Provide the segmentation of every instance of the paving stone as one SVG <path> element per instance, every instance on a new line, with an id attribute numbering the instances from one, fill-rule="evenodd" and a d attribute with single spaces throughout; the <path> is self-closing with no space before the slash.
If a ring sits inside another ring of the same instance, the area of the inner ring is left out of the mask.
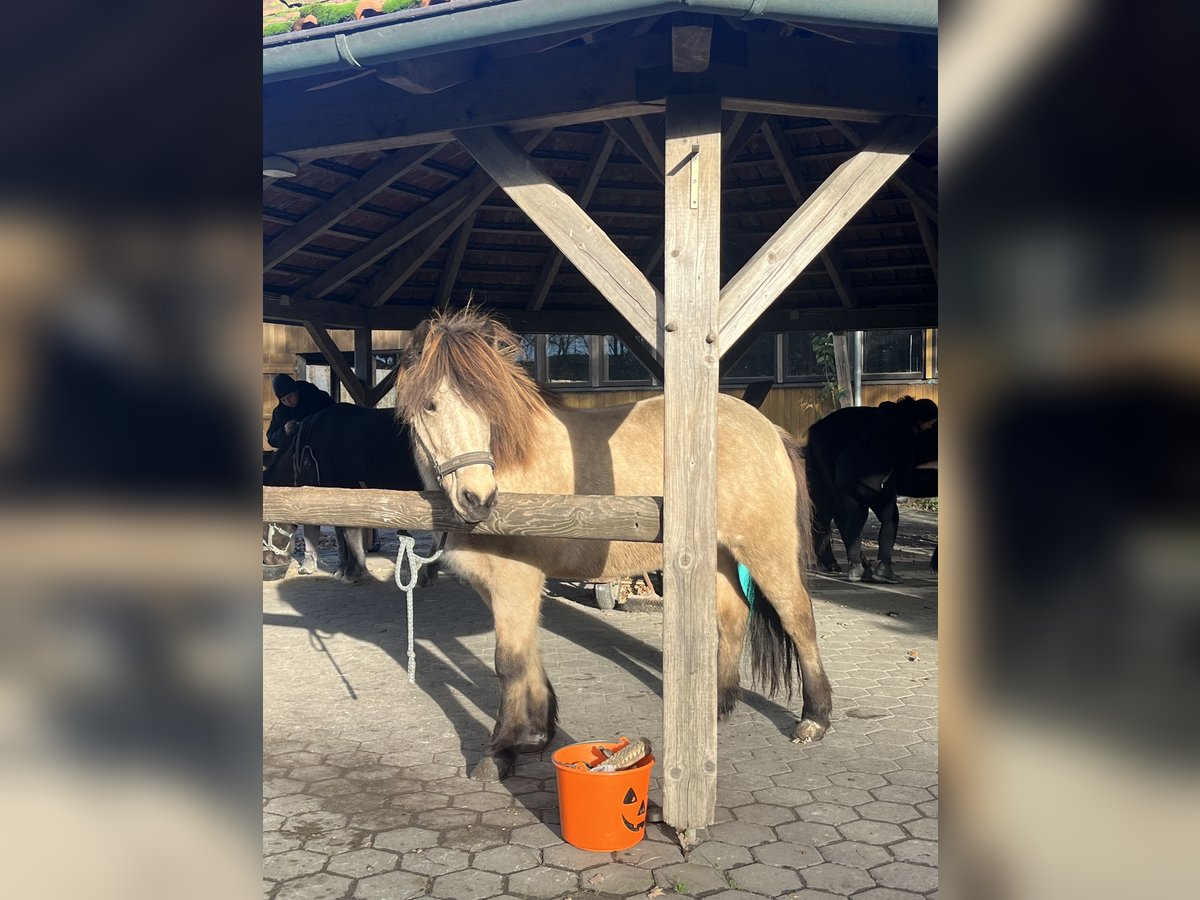
<path id="1" fill-rule="evenodd" d="M 769 827 L 796 820 L 794 814 L 789 810 L 783 807 L 764 803 L 757 803 L 736 808 L 732 811 L 739 821 L 760 824 Z"/>
<path id="2" fill-rule="evenodd" d="M 299 833 L 303 835 L 314 835 L 344 827 L 349 819 L 346 815 L 331 813 L 324 810 L 310 811 L 287 817 L 282 829 Z"/>
<path id="3" fill-rule="evenodd" d="M 813 802 L 813 795 L 808 791 L 783 787 L 773 787 L 773 788 L 761 791 L 756 791 L 753 795 L 756 801 L 762 803 L 770 803 L 793 808 Z"/>
<path id="4" fill-rule="evenodd" d="M 541 821 L 540 817 L 534 812 L 522 806 L 501 808 L 482 813 L 479 819 L 483 824 L 505 828 L 514 828 L 526 826 Z"/>
<path id="5" fill-rule="evenodd" d="M 938 783 L 939 777 L 937 771 L 907 770 L 899 770 L 885 775 L 888 782 L 894 784 L 928 788 L 934 787 Z"/>
<path id="6" fill-rule="evenodd" d="M 456 827 L 478 823 L 481 814 L 472 810 L 450 808 L 446 809 L 428 810 L 415 816 L 415 823 L 420 826 L 436 829 Z"/>
<path id="7" fill-rule="evenodd" d="M 575 873 L 548 867 L 541 867 L 516 873 L 508 877 L 508 888 L 510 893 L 523 897 L 536 898 L 536 900 L 548 900 L 565 897 L 577 889 L 579 882 L 578 877 Z"/>
<path id="8" fill-rule="evenodd" d="M 805 846 L 818 847 L 841 840 L 842 838 L 837 829 L 832 826 L 820 823 L 810 822 L 796 822 L 778 826 L 775 830 L 778 838 L 784 841 Z"/>
<path id="9" fill-rule="evenodd" d="M 429 880 L 424 876 L 402 871 L 395 871 L 362 879 L 358 882 L 353 896 L 362 900 L 408 900 L 425 895 Z"/>
<path id="10" fill-rule="evenodd" d="M 763 894 L 751 893 L 747 891 L 732 889 L 715 894 L 709 895 L 707 900 L 761 900 Z"/>
<path id="11" fill-rule="evenodd" d="M 804 879 L 807 886 L 814 889 L 827 891 L 837 895 L 847 895 L 876 885 L 875 879 L 863 870 L 834 863 L 824 863 L 804 870 Z"/>
<path id="12" fill-rule="evenodd" d="M 838 829 L 847 840 L 879 845 L 885 845 L 901 840 L 906 836 L 904 830 L 894 824 L 868 820 L 860 820 L 842 825 Z"/>
<path id="13" fill-rule="evenodd" d="M 392 830 L 412 824 L 412 814 L 401 811 L 385 808 L 350 815 L 350 820 L 354 827 L 363 829 L 372 832 L 379 832 Z"/>
<path id="14" fill-rule="evenodd" d="M 607 852 L 594 852 L 580 849 L 564 843 L 544 849 L 542 855 L 544 864 L 572 871 L 579 871 L 605 864 L 612 862 L 612 854 Z"/>
<path id="15" fill-rule="evenodd" d="M 903 828 L 911 835 L 915 838 L 925 839 L 934 841 L 938 841 L 938 823 L 937 819 L 922 818 L 911 822 L 904 823 Z"/>
<path id="16" fill-rule="evenodd" d="M 262 784 L 262 795 L 266 800 L 301 793 L 304 786 L 303 782 L 296 780 L 284 778 L 266 778 Z"/>
<path id="17" fill-rule="evenodd" d="M 862 818 L 877 821 L 899 824 L 921 817 L 921 813 L 914 807 L 908 804 L 894 803 L 883 801 L 873 801 L 856 807 L 857 811 Z"/>
<path id="18" fill-rule="evenodd" d="M 728 881 L 721 872 L 709 866 L 695 863 L 684 863 L 664 867 L 654 871 L 653 879 L 670 897 L 671 893 L 688 893 L 697 895 L 729 888 Z"/>
<path id="19" fill-rule="evenodd" d="M 909 839 L 888 847 L 896 860 L 934 867 L 938 866 L 938 844 L 933 841 L 914 839 Z"/>
<path id="20" fill-rule="evenodd" d="M 289 774 L 290 778 L 297 780 L 306 784 L 310 784 L 341 776 L 344 771 L 338 767 L 323 765 L 316 765 L 292 769 Z"/>
<path id="21" fill-rule="evenodd" d="M 287 817 L 303 813 L 320 811 L 323 807 L 324 802 L 322 798 L 300 794 L 296 794 L 272 799 L 264 805 L 264 812 L 276 814 Z"/>
<path id="22" fill-rule="evenodd" d="M 421 848 L 430 848 L 439 845 L 439 837 L 436 832 L 422 828 L 409 826 L 376 835 L 373 841 L 375 848 L 404 852 Z"/>
<path id="23" fill-rule="evenodd" d="M 447 900 L 484 900 L 502 892 L 503 880 L 500 875 L 490 872 L 476 871 L 472 869 L 452 873 L 440 876 L 434 880 L 430 895 Z"/>
<path id="24" fill-rule="evenodd" d="M 387 798 L 378 794 L 358 792 L 324 799 L 324 807 L 332 812 L 346 814 L 352 816 L 363 813 L 385 809 Z"/>
<path id="25" fill-rule="evenodd" d="M 283 881 L 320 871 L 325 865 L 327 859 L 324 855 L 305 850 L 291 850 L 266 857 L 263 862 L 262 873 L 265 878 L 275 881 Z"/>
<path id="26" fill-rule="evenodd" d="M 816 849 L 809 846 L 782 841 L 761 845 L 752 849 L 752 853 L 755 859 L 768 865 L 797 869 L 824 862 L 824 859 Z"/>
<path id="27" fill-rule="evenodd" d="M 831 803 L 822 803 L 818 802 L 804 806 L 797 811 L 800 818 L 808 822 L 815 822 L 835 826 L 840 825 L 858 818 L 858 813 L 853 809 L 849 807 Z"/>
<path id="28" fill-rule="evenodd" d="M 890 782 L 883 776 L 875 773 L 855 772 L 851 771 L 830 776 L 830 780 L 835 786 L 868 790 L 885 786 Z"/>
<path id="29" fill-rule="evenodd" d="M 375 782 L 387 780 L 396 777 L 399 772 L 398 767 L 378 764 L 349 768 L 346 773 L 346 777 L 354 780 L 368 782 Z"/>
<path id="30" fill-rule="evenodd" d="M 732 887 L 742 890 L 751 891 L 771 897 L 781 897 L 785 892 L 800 889 L 803 885 L 799 876 L 793 870 L 758 863 L 754 863 L 726 873 L 726 877 Z"/>
<path id="31" fill-rule="evenodd" d="M 301 848 L 301 839 L 295 836 L 277 832 L 264 832 L 262 845 L 264 856 Z"/>
<path id="32" fill-rule="evenodd" d="M 771 829 L 763 825 L 745 822 L 735 821 L 712 826 L 709 830 L 709 837 L 723 842 L 745 847 L 751 847 L 774 840 L 776 835 Z"/>
<path id="33" fill-rule="evenodd" d="M 476 854 L 472 861 L 472 868 L 502 874 L 509 874 L 537 866 L 539 862 L 539 854 L 528 848 L 508 845 L 490 849 Z"/>
<path id="34" fill-rule="evenodd" d="M 894 862 L 883 865 L 871 870 L 871 874 L 879 885 L 919 893 L 924 893 L 934 890 L 938 885 L 938 872 L 936 868 L 905 862 Z"/>
<path id="35" fill-rule="evenodd" d="M 451 799 L 445 795 L 417 791 L 393 796 L 388 802 L 389 808 L 402 812 L 410 813 L 416 815 L 435 809 L 447 808 Z"/>
<path id="36" fill-rule="evenodd" d="M 714 840 L 710 840 L 700 844 L 691 850 L 689 854 L 689 859 L 697 862 L 706 862 L 718 869 L 727 869 L 740 865 L 751 863 L 753 859 L 750 851 L 744 847 Z"/>
<path id="37" fill-rule="evenodd" d="M 835 804 L 849 807 L 853 807 L 870 802 L 878 798 L 864 790 L 837 786 L 825 787 L 812 792 L 814 799 L 818 802 Z"/>
<path id="38" fill-rule="evenodd" d="M 827 861 L 865 869 L 888 862 L 893 860 L 892 854 L 882 847 L 874 844 L 851 841 L 844 841 L 821 848 L 820 853 Z"/>
<path id="39" fill-rule="evenodd" d="M 633 847 L 613 854 L 615 861 L 647 869 L 652 869 L 670 864 L 684 862 L 683 854 L 677 845 L 644 840 Z"/>
<path id="40" fill-rule="evenodd" d="M 389 797 L 426 790 L 423 783 L 398 775 L 377 781 L 371 783 L 371 790 Z"/>
<path id="41" fill-rule="evenodd" d="M 437 844 L 469 852 L 477 852 L 506 843 L 508 830 L 489 825 L 468 825 L 451 829 L 442 833 L 441 839 Z"/>
<path id="42" fill-rule="evenodd" d="M 514 829 L 511 833 L 510 843 L 531 847 L 536 849 L 547 848 L 562 842 L 562 838 L 557 831 L 542 823 L 538 823 Z"/>
<path id="43" fill-rule="evenodd" d="M 855 900 L 921 900 L 921 895 L 905 891 L 901 891 L 889 888 L 874 888 L 855 895 Z"/>
<path id="44" fill-rule="evenodd" d="M 308 785 L 307 793 L 322 797 L 332 797 L 355 793 L 362 790 L 361 784 L 347 778 L 337 778 Z"/>
<path id="45" fill-rule="evenodd" d="M 336 855 L 328 862 L 328 871 L 354 878 L 362 878 L 388 871 L 395 868 L 398 861 L 396 854 L 373 849 L 361 849 Z"/>
<path id="46" fill-rule="evenodd" d="M 422 875 L 437 876 L 467 868 L 470 858 L 464 851 L 440 847 L 433 847 L 426 849 L 417 849 L 404 854 L 399 868 Z"/>
<path id="47" fill-rule="evenodd" d="M 369 833 L 353 828 L 342 828 L 319 834 L 305 841 L 305 848 L 320 853 L 330 855 L 367 846 L 369 842 Z"/>
<path id="48" fill-rule="evenodd" d="M 347 895 L 352 883 L 350 879 L 322 872 L 290 881 L 280 886 L 275 896 L 276 900 L 339 900 Z"/>
<path id="49" fill-rule="evenodd" d="M 484 791 L 469 793 L 451 797 L 451 807 L 474 810 L 478 812 L 484 812 L 507 808 L 512 800 L 508 797 Z"/>

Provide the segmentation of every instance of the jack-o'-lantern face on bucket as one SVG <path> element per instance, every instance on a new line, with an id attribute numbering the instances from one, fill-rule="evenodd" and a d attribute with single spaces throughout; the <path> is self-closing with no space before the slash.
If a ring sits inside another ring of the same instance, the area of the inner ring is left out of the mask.
<path id="1" fill-rule="evenodd" d="M 645 798 L 639 798 L 633 788 L 629 788 L 624 796 L 622 812 L 622 822 L 629 831 L 637 832 L 644 829 L 647 808 Z"/>

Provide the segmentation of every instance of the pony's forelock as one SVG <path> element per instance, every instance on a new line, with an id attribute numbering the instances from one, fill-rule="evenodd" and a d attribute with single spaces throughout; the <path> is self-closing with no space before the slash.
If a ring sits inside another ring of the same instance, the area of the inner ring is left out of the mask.
<path id="1" fill-rule="evenodd" d="M 522 345 L 516 334 L 492 317 L 469 307 L 457 311 L 439 313 L 417 332 L 420 343 L 405 354 L 397 382 L 397 414 L 411 423 L 444 380 L 448 382 L 470 407 L 490 421 L 492 433 L 492 451 L 498 466 L 523 466 L 531 456 L 536 441 L 534 423 L 545 413 L 547 405 L 538 387 L 518 361 Z"/>

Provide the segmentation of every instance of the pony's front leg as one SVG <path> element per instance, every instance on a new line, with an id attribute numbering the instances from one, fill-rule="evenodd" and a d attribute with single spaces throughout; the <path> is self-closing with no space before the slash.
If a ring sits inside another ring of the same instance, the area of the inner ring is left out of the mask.
<path id="1" fill-rule="evenodd" d="M 500 683 L 500 705 L 489 752 L 472 771 L 471 777 L 485 781 L 496 781 L 510 773 L 519 752 L 537 752 L 545 748 L 555 736 L 557 717 L 557 698 L 544 670 L 540 653 L 538 628 L 544 576 L 542 572 L 520 563 L 503 561 L 490 567 L 486 583 L 472 578 L 473 583 L 493 612 L 496 637 L 495 666 Z"/>

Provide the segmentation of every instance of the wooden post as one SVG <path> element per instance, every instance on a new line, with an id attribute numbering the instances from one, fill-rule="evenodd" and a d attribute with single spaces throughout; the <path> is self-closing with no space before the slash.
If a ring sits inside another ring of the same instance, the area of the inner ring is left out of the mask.
<path id="1" fill-rule="evenodd" d="M 370 391 L 374 384 L 374 362 L 372 348 L 372 330 L 368 328 L 355 328 L 354 333 L 354 369 L 358 379 L 363 382 L 365 389 L 362 405 L 370 406 Z"/>
<path id="2" fill-rule="evenodd" d="M 838 408 L 853 406 L 853 388 L 851 377 L 847 332 L 841 331 L 833 334 L 834 357 L 838 390 L 835 402 Z"/>
<path id="3" fill-rule="evenodd" d="M 719 370 L 718 311 L 720 288 L 721 105 L 719 96 L 668 96 L 665 150 L 664 369 L 665 426 L 664 443 L 664 752 L 663 759 L 664 821 L 679 829 L 696 829 L 711 824 L 715 815 L 717 752 L 716 492 L 716 403 Z"/>

